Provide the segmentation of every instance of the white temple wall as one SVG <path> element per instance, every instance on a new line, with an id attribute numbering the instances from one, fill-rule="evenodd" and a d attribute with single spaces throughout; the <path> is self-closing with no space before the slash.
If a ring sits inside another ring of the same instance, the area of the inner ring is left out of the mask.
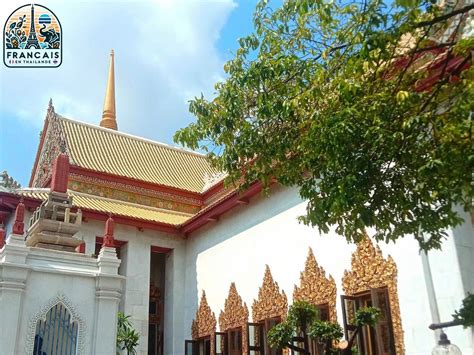
<path id="1" fill-rule="evenodd" d="M 18 339 L 18 344 L 28 344 L 27 337 L 32 335 L 28 331 L 29 326 L 37 315 L 51 300 L 58 299 L 64 296 L 70 303 L 77 314 L 83 322 L 85 328 L 78 330 L 85 332 L 83 340 L 84 342 L 84 354 L 91 353 L 94 336 L 95 288 L 96 279 L 93 273 L 87 274 L 78 270 L 74 271 L 59 272 L 39 266 L 36 270 L 31 271 L 29 275 L 23 301 L 20 332 Z M 46 258 L 37 262 L 50 262 L 50 258 Z M 92 264 L 91 271 L 96 267 Z M 21 350 L 21 345 L 17 347 Z"/>
<path id="2" fill-rule="evenodd" d="M 206 226 L 190 236 L 186 246 L 186 293 L 184 319 L 185 339 L 191 338 L 191 323 L 194 318 L 202 290 L 206 291 L 207 299 L 217 318 L 224 305 L 231 282 L 235 282 L 239 293 L 251 312 L 252 301 L 258 297 L 258 290 L 263 280 L 265 264 L 269 265 L 274 279 L 285 292 L 291 305 L 294 285 L 299 283 L 300 272 L 303 270 L 309 247 L 313 249 L 318 264 L 334 277 L 338 291 L 337 312 L 340 323 L 342 324 L 342 313 L 339 296 L 343 293 L 341 281 L 344 270 L 351 268 L 351 256 L 355 247 L 333 232 L 323 236 L 316 230 L 298 223 L 296 217 L 305 213 L 305 204 L 300 199 L 296 189 L 275 188 L 270 198 L 258 197 L 254 198 L 249 205 L 236 208 L 222 217 L 218 221 Z M 408 236 L 394 244 L 380 244 L 384 257 L 391 255 L 396 263 L 398 270 L 398 290 L 406 353 L 415 355 L 428 354 L 436 344 L 434 332 L 428 329 L 428 325 L 433 322 L 430 310 L 423 269 L 417 242 Z M 435 280 L 437 287 L 444 288 L 444 300 L 440 300 L 441 306 L 452 312 L 460 306 L 460 302 L 464 296 L 459 266 L 454 248 L 450 247 L 449 240 L 440 256 L 451 270 L 448 288 L 441 280 Z M 461 347 L 464 353 L 472 353 L 472 340 L 460 326 L 446 331 L 451 339 Z"/>
<path id="3" fill-rule="evenodd" d="M 109 354 L 115 351 L 116 329 L 114 325 L 124 277 L 117 276 L 115 268 L 101 269 L 101 265 L 117 265 L 117 258 L 102 258 L 96 259 L 89 256 L 60 251 L 26 247 L 23 235 L 11 235 L 5 247 L 0 252 L 0 317 L 1 321 L 0 346 L 3 354 L 32 354 L 34 345 L 36 326 L 39 319 L 45 319 L 47 312 L 58 303 L 63 304 L 71 314 L 71 318 L 79 324 L 77 344 L 77 354 Z M 102 307 L 98 308 L 99 302 Z"/>
<path id="4" fill-rule="evenodd" d="M 147 355 L 148 335 L 149 290 L 150 282 L 150 255 L 152 246 L 173 249 L 167 256 L 165 270 L 166 275 L 165 284 L 164 313 L 164 345 L 166 354 L 175 354 L 175 347 L 183 347 L 180 341 L 183 337 L 182 317 L 184 280 L 184 240 L 178 236 L 152 230 L 139 231 L 136 227 L 116 224 L 114 232 L 115 240 L 127 242 L 120 250 L 120 258 L 122 262 L 118 273 L 126 277 L 124 292 L 119 309 L 129 316 L 135 328 L 140 334 L 140 342 L 136 350 L 139 355 Z M 82 226 L 80 238 L 86 240 L 86 254 L 93 254 L 95 246 L 95 238 L 104 234 L 104 222 L 90 221 Z"/>

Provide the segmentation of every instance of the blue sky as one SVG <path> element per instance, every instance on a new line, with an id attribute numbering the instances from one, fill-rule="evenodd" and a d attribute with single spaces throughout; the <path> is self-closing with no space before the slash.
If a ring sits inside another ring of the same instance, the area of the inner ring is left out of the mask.
<path id="1" fill-rule="evenodd" d="M 62 24 L 64 39 L 63 65 L 56 69 L 13 69 L 2 66 L 0 70 L 0 171 L 6 170 L 24 186 L 28 184 L 49 99 L 51 96 L 56 111 L 66 117 L 96 124 L 100 122 L 107 72 L 109 51 L 113 48 L 116 54 L 115 71 L 116 79 L 117 115 L 119 130 L 170 144 L 175 131 L 194 120 L 188 111 L 188 100 L 203 93 L 207 97 L 212 97 L 214 83 L 224 78 L 223 64 L 230 59 L 237 48 L 237 39 L 252 32 L 252 17 L 257 0 L 190 0 L 110 1 L 45 1 L 40 3 L 55 12 Z M 4 23 L 10 13 L 25 2 L 8 1 L 0 3 L 0 18 Z"/>

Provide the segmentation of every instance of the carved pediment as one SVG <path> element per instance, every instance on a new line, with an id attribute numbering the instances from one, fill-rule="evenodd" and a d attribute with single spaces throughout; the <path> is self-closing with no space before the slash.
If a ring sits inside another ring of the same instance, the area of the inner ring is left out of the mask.
<path id="1" fill-rule="evenodd" d="M 342 280 L 343 289 L 346 295 L 353 295 L 373 289 L 386 287 L 388 291 L 392 323 L 396 350 L 396 355 L 402 355 L 405 353 L 403 336 L 403 332 L 399 305 L 397 281 L 397 267 L 394 261 L 389 255 L 387 259 L 384 258 L 380 249 L 378 246 L 374 246 L 370 238 L 368 236 L 359 243 L 356 250 L 352 256 L 351 267 L 351 271 L 345 270 Z"/>
<path id="2" fill-rule="evenodd" d="M 287 313 L 288 305 L 287 297 L 284 291 L 280 291 L 278 283 L 274 281 L 268 265 L 266 267 L 263 283 L 259 290 L 258 299 L 253 301 L 252 310 L 253 322 L 258 322 L 269 318 L 280 317 L 285 318 Z"/>
<path id="3" fill-rule="evenodd" d="M 36 187 L 41 187 L 51 178 L 53 162 L 60 153 L 65 153 L 70 156 L 65 133 L 50 101 L 46 117 L 46 123 L 44 128 L 45 132 L 43 132 L 42 144 L 39 151 L 32 182 L 31 186 Z"/>
<path id="4" fill-rule="evenodd" d="M 300 287 L 295 286 L 293 296 L 293 300 L 298 301 L 305 301 L 315 305 L 328 304 L 329 308 L 329 320 L 333 322 L 337 322 L 336 307 L 336 285 L 332 276 L 327 277 L 324 268 L 319 266 L 311 248 L 309 248 L 308 256 L 305 264 L 305 268 L 300 277 Z"/>
<path id="5" fill-rule="evenodd" d="M 224 332 L 230 329 L 241 327 L 245 327 L 248 320 L 249 312 L 246 304 L 242 302 L 242 300 L 238 293 L 236 288 L 235 283 L 231 283 L 228 296 L 225 303 L 224 311 L 221 311 L 219 318 L 220 331 Z"/>
<path id="6" fill-rule="evenodd" d="M 395 263 L 390 256 L 385 260 L 379 247 L 375 247 L 369 237 L 367 237 L 359 243 L 356 250 L 353 254 L 351 264 L 351 271 L 345 270 L 342 282 L 344 291 L 346 295 L 353 295 L 367 290 L 371 288 L 375 288 L 384 287 L 397 280 L 397 268 Z"/>
<path id="7" fill-rule="evenodd" d="M 247 325 L 249 314 L 247 306 L 242 300 L 236 289 L 235 283 L 231 283 L 228 296 L 225 302 L 224 311 L 221 311 L 219 318 L 220 331 L 225 332 L 232 329 L 241 328 L 242 334 L 242 346 L 243 354 L 247 354 Z"/>
<path id="8" fill-rule="evenodd" d="M 192 335 L 193 339 L 196 339 L 208 336 L 210 336 L 215 333 L 216 327 L 216 319 L 215 315 L 208 304 L 206 297 L 205 292 L 203 291 L 199 307 L 196 313 L 196 316 L 192 323 Z"/>

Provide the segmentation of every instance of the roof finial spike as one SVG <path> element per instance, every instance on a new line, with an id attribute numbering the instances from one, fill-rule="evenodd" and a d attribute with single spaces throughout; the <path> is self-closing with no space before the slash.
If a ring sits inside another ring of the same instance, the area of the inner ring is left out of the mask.
<path id="1" fill-rule="evenodd" d="M 115 99 L 115 89 L 114 66 L 114 52 L 112 48 L 110 55 L 110 61 L 108 78 L 105 96 L 103 112 L 102 117 L 100 124 L 101 127 L 117 130 L 116 114 Z"/>
<path id="2" fill-rule="evenodd" d="M 54 108 L 52 99 L 51 97 L 48 103 L 48 112 L 54 112 Z"/>

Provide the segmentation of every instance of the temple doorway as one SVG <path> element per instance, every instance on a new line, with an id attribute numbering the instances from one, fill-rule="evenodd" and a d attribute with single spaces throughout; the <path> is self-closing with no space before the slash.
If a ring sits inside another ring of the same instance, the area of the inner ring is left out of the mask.
<path id="1" fill-rule="evenodd" d="M 150 263 L 150 281 L 149 304 L 149 323 L 148 346 L 148 355 L 163 355 L 164 303 L 165 273 L 166 253 L 162 252 L 156 252 L 156 250 L 152 249 Z"/>

